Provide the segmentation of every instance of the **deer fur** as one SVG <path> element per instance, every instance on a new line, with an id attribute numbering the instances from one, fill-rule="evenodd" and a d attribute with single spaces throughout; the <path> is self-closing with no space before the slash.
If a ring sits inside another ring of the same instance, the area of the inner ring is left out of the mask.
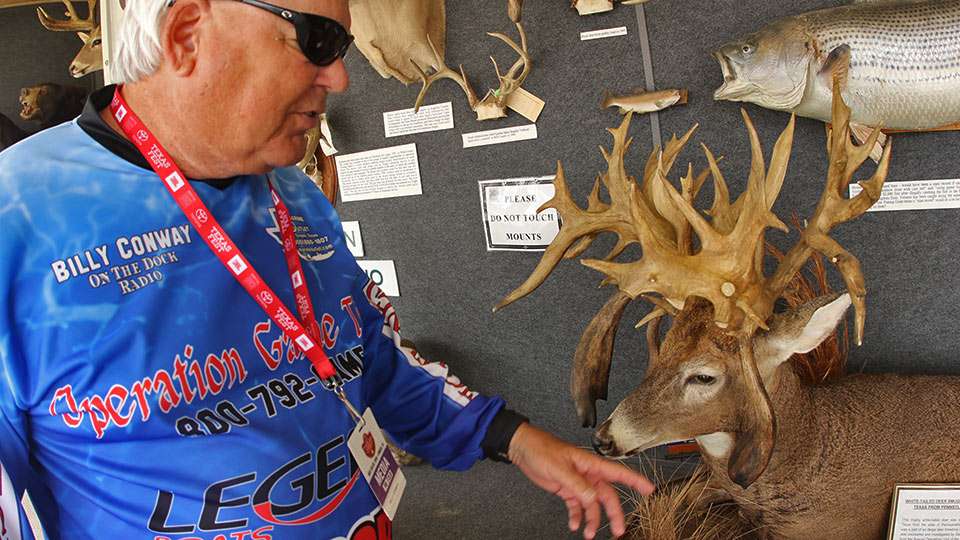
<path id="1" fill-rule="evenodd" d="M 960 453 L 949 429 L 960 414 L 960 376 L 851 374 L 830 385 L 806 385 L 788 360 L 793 353 L 809 351 L 831 334 L 851 303 L 848 294 L 819 298 L 783 314 L 773 315 L 769 329 L 752 337 L 756 361 L 775 416 L 775 443 L 768 465 L 759 477 L 744 489 L 730 477 L 731 454 L 738 441 L 750 441 L 752 434 L 738 432 L 739 419 L 751 399 L 739 392 L 740 366 L 738 340 L 723 333 L 713 322 L 713 308 L 705 301 L 694 302 L 679 314 L 640 386 L 623 401 L 595 433 L 595 447 L 608 456 L 624 456 L 675 440 L 696 437 L 703 450 L 704 463 L 712 470 L 712 483 L 732 497 L 741 509 L 741 514 L 770 538 L 852 540 L 884 538 L 893 486 L 899 482 L 960 482 Z M 697 382 L 697 376 L 716 378 L 710 385 Z"/>

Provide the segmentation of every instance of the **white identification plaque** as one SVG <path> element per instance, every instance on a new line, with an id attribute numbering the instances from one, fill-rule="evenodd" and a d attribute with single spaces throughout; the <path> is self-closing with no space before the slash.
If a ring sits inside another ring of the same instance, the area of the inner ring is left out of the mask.
<path id="1" fill-rule="evenodd" d="M 415 113 L 413 108 L 387 112 L 383 113 L 385 136 L 387 138 L 405 135 L 450 129 L 454 128 L 454 124 L 451 101 L 422 107 Z"/>
<path id="2" fill-rule="evenodd" d="M 490 130 L 462 134 L 463 146 L 465 148 L 522 141 L 527 140 L 536 139 L 538 135 L 536 125 L 534 124 Z"/>
<path id="3" fill-rule="evenodd" d="M 887 540 L 908 540 L 953 539 L 960 538 L 960 485 L 932 484 L 900 484 L 895 487 L 891 509 L 890 525 Z"/>
<path id="4" fill-rule="evenodd" d="M 500 180 L 488 180 L 479 182 L 482 213 L 488 250 L 543 251 L 559 232 L 559 219 L 555 209 L 548 209 L 538 214 L 537 209 L 554 196 L 553 176 Z"/>
<path id="5" fill-rule="evenodd" d="M 960 179 L 945 179 L 943 180 L 885 182 L 882 189 L 880 198 L 868 211 L 872 212 L 883 211 L 911 210 L 952 209 L 960 208 Z M 848 189 L 852 199 L 861 192 L 862 188 L 856 184 L 851 184 Z"/>
<path id="6" fill-rule="evenodd" d="M 337 167 L 342 202 L 348 202 L 422 194 L 421 181 L 416 144 L 397 146 L 344 155 L 340 155 L 335 158 Z"/>
<path id="7" fill-rule="evenodd" d="M 376 284 L 387 296 L 396 297 L 400 296 L 398 281 L 394 261 L 390 260 L 363 260 L 357 262 L 361 269 L 367 274 L 368 278 Z"/>
<path id="8" fill-rule="evenodd" d="M 618 27 L 584 32 L 579 33 L 581 41 L 585 41 L 627 35 L 627 27 L 625 26 Z"/>
<path id="9" fill-rule="evenodd" d="M 367 481 L 373 493 L 390 520 L 394 520 L 399 502 L 406 484 L 405 478 L 394 456 L 387 446 L 386 441 L 371 411 L 368 407 L 363 415 L 363 422 L 356 427 L 348 440 L 348 447 L 364 477 Z"/>

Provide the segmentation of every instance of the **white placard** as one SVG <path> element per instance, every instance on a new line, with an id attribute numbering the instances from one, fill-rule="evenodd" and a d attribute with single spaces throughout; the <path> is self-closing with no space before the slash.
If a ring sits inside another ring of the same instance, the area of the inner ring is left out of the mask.
<path id="1" fill-rule="evenodd" d="M 462 134 L 463 142 L 463 147 L 467 148 L 535 139 L 537 138 L 537 129 L 535 124 L 529 124 L 520 126 L 476 132 Z"/>
<path id="2" fill-rule="evenodd" d="M 898 485 L 894 491 L 888 539 L 893 540 L 908 540 L 951 539 L 960 538 L 960 485 Z"/>
<path id="3" fill-rule="evenodd" d="M 364 256 L 364 252 L 359 222 L 357 221 L 347 221 L 342 223 L 345 238 L 348 249 L 356 258 L 360 258 Z"/>
<path id="4" fill-rule="evenodd" d="M 400 296 L 397 273 L 396 272 L 394 261 L 390 260 L 366 260 L 357 262 L 360 267 L 367 275 L 387 296 L 398 297 Z"/>
<path id="5" fill-rule="evenodd" d="M 628 31 L 626 26 L 583 32 L 580 33 L 580 37 L 581 41 L 585 41 L 611 37 L 622 36 L 627 35 Z"/>
<path id="6" fill-rule="evenodd" d="M 410 144 L 337 156 L 336 161 L 342 202 L 348 202 L 422 194 L 421 182 L 416 145 Z"/>
<path id="7" fill-rule="evenodd" d="M 960 208 L 960 179 L 945 179 L 940 180 L 897 182 L 885 182 L 883 186 L 880 199 L 867 211 L 927 210 L 932 209 L 951 209 Z M 854 197 L 863 190 L 858 184 L 851 184 L 849 188 L 850 198 Z"/>
<path id="8" fill-rule="evenodd" d="M 383 113 L 384 129 L 387 138 L 411 134 L 429 132 L 454 128 L 453 114 L 451 101 L 422 107 L 415 113 L 413 108 L 386 112 Z"/>
<path id="9" fill-rule="evenodd" d="M 555 190 L 553 183 L 554 176 L 544 176 L 499 180 L 488 180 L 479 182 L 482 213 L 488 250 L 537 251 L 544 251 L 559 231 L 559 219 L 555 209 L 548 209 L 538 214 L 537 209 L 553 197 Z"/>

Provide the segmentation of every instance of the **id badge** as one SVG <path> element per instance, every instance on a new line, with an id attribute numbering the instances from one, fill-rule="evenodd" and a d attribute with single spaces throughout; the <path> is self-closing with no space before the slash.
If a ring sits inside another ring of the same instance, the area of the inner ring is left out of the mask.
<path id="1" fill-rule="evenodd" d="M 374 495 L 390 520 L 394 520 L 395 513 L 406 484 L 406 480 L 394 456 L 389 450 L 385 438 L 376 421 L 371 409 L 367 408 L 362 416 L 363 422 L 359 423 L 348 439 L 348 446 L 364 477 L 367 481 Z"/>

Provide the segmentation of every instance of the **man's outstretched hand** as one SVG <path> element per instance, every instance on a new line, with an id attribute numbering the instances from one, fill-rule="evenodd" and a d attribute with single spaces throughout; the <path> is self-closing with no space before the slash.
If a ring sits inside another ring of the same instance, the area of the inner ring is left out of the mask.
<path id="1" fill-rule="evenodd" d="M 652 483 L 644 477 L 621 464 L 609 461 L 594 454 L 578 448 L 525 422 L 517 429 L 509 445 L 508 457 L 534 484 L 564 500 L 569 514 L 569 529 L 576 532 L 586 519 L 583 535 L 588 540 L 594 538 L 600 523 L 600 505 L 604 509 L 610 521 L 612 533 L 617 537 L 625 533 L 625 521 L 620 499 L 611 483 L 618 483 L 632 488 L 644 496 L 649 495 L 654 489 Z"/>

